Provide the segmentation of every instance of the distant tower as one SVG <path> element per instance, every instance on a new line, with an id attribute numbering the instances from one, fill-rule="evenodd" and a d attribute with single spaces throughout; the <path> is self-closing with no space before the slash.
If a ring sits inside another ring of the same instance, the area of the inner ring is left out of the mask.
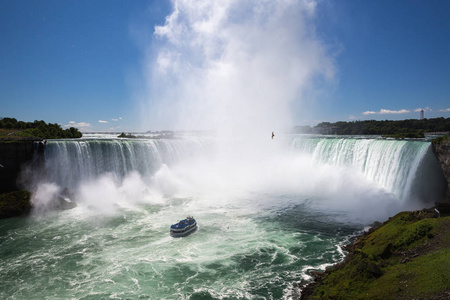
<path id="1" fill-rule="evenodd" d="M 421 109 L 420 114 L 420 120 L 423 120 L 424 118 L 424 111 L 425 110 Z"/>

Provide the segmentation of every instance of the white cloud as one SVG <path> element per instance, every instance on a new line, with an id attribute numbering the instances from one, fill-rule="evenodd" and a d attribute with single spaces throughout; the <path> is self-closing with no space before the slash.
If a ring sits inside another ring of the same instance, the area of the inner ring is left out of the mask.
<path id="1" fill-rule="evenodd" d="M 430 112 L 433 110 L 428 107 L 424 107 L 426 108 L 418 108 L 413 111 L 416 112 L 421 112 L 423 110 L 425 112 Z"/>
<path id="2" fill-rule="evenodd" d="M 86 129 L 91 127 L 91 124 L 86 122 L 78 122 L 78 123 L 74 121 L 70 121 L 69 123 L 63 126 L 63 127 L 67 128 L 71 127 L 75 127 L 81 129 Z"/>
<path id="3" fill-rule="evenodd" d="M 108 121 L 100 120 L 97 122 L 102 123 L 108 123 Z"/>
<path id="4" fill-rule="evenodd" d="M 397 111 L 393 110 L 381 109 L 379 113 L 380 114 L 405 114 L 410 112 L 409 110 L 403 109 Z"/>
<path id="5" fill-rule="evenodd" d="M 443 112 L 450 112 L 450 108 L 446 108 L 448 109 L 441 109 L 438 111 Z"/>
<path id="6" fill-rule="evenodd" d="M 116 119 L 112 119 L 112 121 L 118 122 L 116 121 L 122 120 L 122 117 L 120 117 Z"/>
<path id="7" fill-rule="evenodd" d="M 367 115 L 378 114 L 374 111 L 367 111 L 363 112 L 363 115 Z"/>
<path id="8" fill-rule="evenodd" d="M 353 115 L 349 115 L 348 119 L 351 120 L 361 119 L 359 118 L 361 117 L 357 117 Z"/>
<path id="9" fill-rule="evenodd" d="M 373 111 L 367 111 L 363 112 L 363 115 L 383 114 L 403 114 L 410 113 L 410 111 L 405 109 L 397 110 L 380 109 L 381 110 L 377 112 Z"/>

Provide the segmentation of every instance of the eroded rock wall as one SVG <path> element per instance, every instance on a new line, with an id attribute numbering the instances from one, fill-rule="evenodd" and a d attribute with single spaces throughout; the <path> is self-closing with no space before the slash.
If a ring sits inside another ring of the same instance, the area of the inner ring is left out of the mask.
<path id="1" fill-rule="evenodd" d="M 7 142 L 0 143 L 0 193 L 4 193 L 16 190 L 20 188 L 19 182 L 18 181 L 20 173 L 24 164 L 31 162 L 33 158 L 35 152 L 35 148 L 34 141 L 13 141 Z"/>
<path id="2" fill-rule="evenodd" d="M 447 183 L 446 200 L 450 202 L 450 138 L 449 140 L 448 138 L 443 140 L 438 143 L 434 142 L 432 144 L 432 148 L 441 165 L 442 170 Z"/>

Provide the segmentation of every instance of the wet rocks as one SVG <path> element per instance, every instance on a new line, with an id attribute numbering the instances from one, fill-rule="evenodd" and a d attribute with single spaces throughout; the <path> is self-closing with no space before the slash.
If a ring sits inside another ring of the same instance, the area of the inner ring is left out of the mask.
<path id="1" fill-rule="evenodd" d="M 32 208 L 30 200 L 31 194 L 26 191 L 14 191 L 16 192 L 11 192 L 0 195 L 0 219 L 20 216 L 28 214 Z"/>

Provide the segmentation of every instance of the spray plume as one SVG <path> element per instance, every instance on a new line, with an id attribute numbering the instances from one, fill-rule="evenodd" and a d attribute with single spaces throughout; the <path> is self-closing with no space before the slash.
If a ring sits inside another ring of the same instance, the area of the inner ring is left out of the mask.
<path id="1" fill-rule="evenodd" d="M 148 91 L 141 110 L 144 115 L 142 124 L 150 129 L 192 129 L 215 130 L 219 136 L 211 147 L 201 147 L 188 158 L 167 166 L 163 160 L 157 170 L 128 174 L 122 178 L 109 177 L 103 169 L 95 179 L 89 179 L 90 173 L 75 186 L 80 201 L 106 211 L 118 203 L 143 202 L 160 203 L 178 196 L 197 200 L 196 207 L 226 207 L 249 202 L 248 208 L 266 209 L 273 206 L 294 205 L 312 198 L 321 209 L 341 209 L 350 211 L 363 218 L 371 219 L 386 215 L 396 209 L 394 197 L 371 182 L 364 180 L 364 176 L 351 168 L 312 164 L 311 155 L 300 156 L 292 154 L 286 144 L 280 142 L 280 132 L 293 124 L 293 107 L 303 100 L 302 96 L 313 89 L 316 78 L 332 79 L 334 75 L 333 61 L 316 35 L 314 25 L 316 2 L 295 0 L 261 1 L 201 1 L 173 0 L 173 10 L 163 25 L 155 27 L 154 40 L 145 69 Z M 161 147 L 142 141 L 148 148 L 157 149 L 156 158 L 169 149 L 177 149 L 176 153 L 185 153 L 193 145 L 162 147 L 167 141 L 162 141 Z M 141 162 L 154 159 L 151 155 L 135 160 Z M 120 147 L 128 150 L 125 140 Z M 140 169 L 131 163 L 130 170 Z M 275 131 L 275 140 L 271 139 L 271 131 Z M 122 169 L 113 174 L 121 174 Z"/>
<path id="2" fill-rule="evenodd" d="M 154 36 L 156 46 L 147 59 L 148 98 L 144 101 L 144 125 L 149 126 L 164 126 L 179 129 L 192 129 L 215 130 L 223 137 L 242 135 L 267 135 L 274 131 L 278 132 L 292 125 L 292 113 L 295 102 L 301 101 L 302 94 L 313 88 L 314 79 L 318 77 L 332 78 L 334 73 L 333 61 L 327 54 L 324 46 L 315 34 L 314 21 L 316 6 L 316 1 L 294 1 L 290 0 L 268 1 L 208 1 L 172 0 L 173 12 L 167 17 L 164 25 L 155 27 Z"/>

